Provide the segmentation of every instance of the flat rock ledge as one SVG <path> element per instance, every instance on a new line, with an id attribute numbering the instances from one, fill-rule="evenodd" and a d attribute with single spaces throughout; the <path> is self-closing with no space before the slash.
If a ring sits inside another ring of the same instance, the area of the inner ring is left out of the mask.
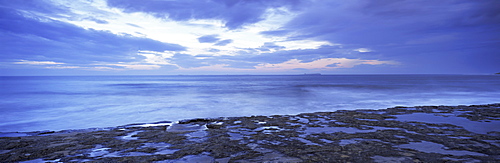
<path id="1" fill-rule="evenodd" d="M 329 162 L 498 162 L 500 158 L 500 104 L 491 104 L 487 105 L 455 106 L 432 106 L 398 107 L 379 110 L 342 110 L 331 112 L 306 113 L 297 115 L 252 116 L 248 117 L 227 117 L 204 119 L 195 119 L 172 122 L 167 121 L 147 124 L 134 124 L 110 128 L 60 131 L 56 132 L 0 133 L 0 162 L 157 162 L 161 163 L 190 162 Z"/>

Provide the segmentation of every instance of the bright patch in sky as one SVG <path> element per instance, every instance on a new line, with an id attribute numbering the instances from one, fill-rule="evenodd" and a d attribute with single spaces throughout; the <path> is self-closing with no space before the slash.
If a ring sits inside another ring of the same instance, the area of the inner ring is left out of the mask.
<path id="1" fill-rule="evenodd" d="M 187 51 L 181 53 L 194 56 L 202 54 L 212 56 L 228 55 L 231 56 L 238 55 L 241 49 L 259 48 L 267 42 L 275 42 L 276 45 L 284 47 L 281 50 L 317 49 L 322 46 L 341 45 L 331 43 L 327 41 L 303 40 L 289 40 L 285 37 L 268 37 L 258 34 L 265 31 L 277 30 L 289 21 L 293 19 L 296 14 L 292 13 L 285 8 L 275 8 L 267 9 L 263 15 L 263 20 L 257 23 L 249 25 L 237 30 L 230 30 L 226 29 L 221 21 L 215 19 L 201 20 L 192 19 L 187 21 L 175 21 L 167 19 L 160 19 L 144 13 L 126 13 L 117 9 L 108 8 L 104 1 L 82 1 L 74 2 L 55 1 L 70 7 L 73 12 L 88 16 L 84 18 L 55 18 L 87 29 L 93 29 L 109 31 L 115 34 L 122 35 L 131 35 L 139 37 L 145 37 L 164 42 L 175 43 L 187 47 Z M 118 64 L 108 64 L 106 65 L 122 67 L 126 69 L 145 70 L 158 69 L 163 65 L 173 65 L 182 69 L 182 67 L 169 62 L 169 58 L 175 56 L 173 52 L 165 51 L 161 52 L 155 51 L 139 50 L 136 54 L 146 57 L 142 62 L 153 65 L 141 65 L 140 63 Z M 288 62 L 298 61 L 294 59 L 282 64 L 281 68 L 262 66 L 269 64 L 263 63 L 254 67 L 258 70 L 282 70 L 284 71 L 296 68 L 317 69 L 326 68 L 325 60 L 332 60 L 330 59 L 323 59 L 305 64 L 299 63 L 292 65 Z M 198 38 L 207 35 L 213 35 L 222 40 L 233 40 L 225 46 L 200 42 Z M 232 70 L 218 64 L 213 66 L 199 67 L 203 69 Z M 270 51 L 276 51 L 274 48 Z M 257 55 L 262 52 L 256 52 Z"/>
<path id="2" fill-rule="evenodd" d="M 145 13 L 126 13 L 121 10 L 107 7 L 105 2 L 97 0 L 95 1 L 77 1 L 73 2 L 59 1 L 55 1 L 70 8 L 74 12 L 88 17 L 73 17 L 53 18 L 79 26 L 86 29 L 92 29 L 109 31 L 118 35 L 130 35 L 149 38 L 163 42 L 174 43 L 187 47 L 186 51 L 181 53 L 194 56 L 201 55 L 215 56 L 226 55 L 232 56 L 239 55 L 240 49 L 247 49 L 258 48 L 262 46 L 267 42 L 275 42 L 276 45 L 284 47 L 283 50 L 317 49 L 322 46 L 329 45 L 335 45 L 327 41 L 303 40 L 287 40 L 287 37 L 266 37 L 260 34 L 261 32 L 279 29 L 286 23 L 294 18 L 297 14 L 292 13 L 285 8 L 273 8 L 267 9 L 263 15 L 263 20 L 236 30 L 228 30 L 220 20 L 212 19 L 197 20 L 193 19 L 185 21 L 174 21 L 167 18 L 160 19 Z M 106 64 L 108 65 L 122 67 L 126 69 L 147 70 L 160 68 L 163 65 L 173 65 L 182 69 L 182 67 L 170 62 L 168 59 L 174 56 L 174 52 L 164 51 L 156 51 L 138 50 L 137 55 L 147 57 L 142 62 L 153 65 L 141 65 L 140 63 L 118 64 Z M 220 45 L 200 42 L 198 38 L 207 35 L 213 35 L 222 40 L 232 40 L 226 45 L 222 46 Z M 320 68 L 321 65 L 307 66 L 315 69 Z M 226 70 L 219 65 L 215 65 L 221 70 Z M 213 66 L 203 67 L 210 70 Z M 319 63 L 314 61 L 312 64 Z M 276 51 L 274 48 L 270 51 Z M 257 51 L 256 54 L 262 53 Z M 260 65 L 255 68 L 262 67 Z M 284 68 L 280 70 L 288 70 Z"/>
<path id="3" fill-rule="evenodd" d="M 268 9 L 263 15 L 263 20 L 257 23 L 249 25 L 237 30 L 228 30 L 220 20 L 212 19 L 197 20 L 193 19 L 185 21 L 174 21 L 167 18 L 160 19 L 145 13 L 125 13 L 120 10 L 107 7 L 104 1 L 95 0 L 97 1 L 61 3 L 68 5 L 73 12 L 88 16 L 84 18 L 56 18 L 59 20 L 74 24 L 87 29 L 105 30 L 120 35 L 131 35 L 139 37 L 145 37 L 164 42 L 173 43 L 188 47 L 186 54 L 193 55 L 205 54 L 216 55 L 237 55 L 238 50 L 244 48 L 257 48 L 261 46 L 266 42 L 274 42 L 279 41 L 278 45 L 284 46 L 288 49 L 314 49 L 322 45 L 331 45 L 331 43 L 324 41 L 303 40 L 297 41 L 286 41 L 286 37 L 264 37 L 258 33 L 277 29 L 296 16 L 285 8 L 278 8 Z M 206 35 L 216 35 L 222 40 L 234 40 L 227 46 L 215 46 L 212 44 L 200 43 L 197 38 Z M 221 50 L 217 52 L 209 51 L 214 48 Z M 108 23 L 100 23 L 102 21 Z"/>
<path id="4" fill-rule="evenodd" d="M 357 48 L 359 49 L 354 49 L 354 51 L 357 51 L 362 53 L 367 52 L 371 52 L 372 50 L 365 48 Z"/>

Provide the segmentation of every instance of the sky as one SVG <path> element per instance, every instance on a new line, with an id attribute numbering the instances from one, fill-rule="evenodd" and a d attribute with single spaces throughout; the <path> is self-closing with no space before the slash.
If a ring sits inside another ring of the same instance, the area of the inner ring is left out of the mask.
<path id="1" fill-rule="evenodd" d="M 500 1 L 493 0 L 299 0 L 107 0 L 0 0 L 0 75 L 201 75 L 234 74 L 295 74 L 312 73 L 335 74 L 490 74 L 500 72 Z"/>

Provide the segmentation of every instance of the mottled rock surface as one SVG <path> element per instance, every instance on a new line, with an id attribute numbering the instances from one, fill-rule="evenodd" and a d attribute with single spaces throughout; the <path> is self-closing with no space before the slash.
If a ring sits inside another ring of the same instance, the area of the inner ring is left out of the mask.
<path id="1" fill-rule="evenodd" d="M 457 106 L 433 106 L 399 107 L 380 110 L 343 110 L 332 112 L 307 113 L 296 115 L 286 115 L 195 119 L 176 122 L 161 122 L 150 124 L 134 124 L 112 128 L 49 132 L 15 133 L 0 133 L 0 162 L 20 162 L 27 161 L 50 162 L 193 162 L 498 162 L 500 158 L 500 103 L 489 105 Z"/>

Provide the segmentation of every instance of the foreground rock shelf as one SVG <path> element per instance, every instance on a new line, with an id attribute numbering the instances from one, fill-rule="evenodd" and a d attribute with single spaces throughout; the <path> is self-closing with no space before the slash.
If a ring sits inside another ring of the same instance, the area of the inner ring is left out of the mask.
<path id="1" fill-rule="evenodd" d="M 15 133 L 0 133 L 0 162 L 20 162 L 24 161 L 39 162 L 171 162 L 392 162 L 497 162 L 500 158 L 500 103 L 491 105 L 398 107 L 380 110 L 343 110 L 332 112 L 306 113 L 297 115 L 286 115 L 195 119 L 176 122 L 160 122 L 149 124 L 134 124 L 112 128 L 51 132 Z"/>

